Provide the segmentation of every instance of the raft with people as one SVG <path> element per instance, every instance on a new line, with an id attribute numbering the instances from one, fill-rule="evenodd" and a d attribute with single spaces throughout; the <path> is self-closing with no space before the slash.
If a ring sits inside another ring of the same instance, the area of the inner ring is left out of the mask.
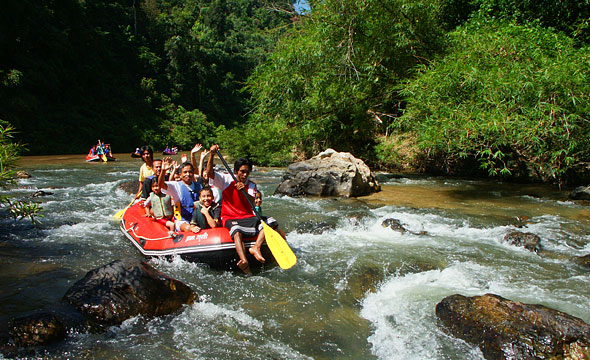
<path id="1" fill-rule="evenodd" d="M 112 161 L 116 161 L 116 158 L 112 157 L 113 156 L 102 154 L 104 155 L 93 155 L 89 153 L 86 157 L 86 162 L 100 162 Z"/>
<path id="2" fill-rule="evenodd" d="M 178 148 L 174 147 L 170 148 L 166 147 L 163 151 L 162 154 L 165 155 L 176 155 L 178 152 Z"/>
<path id="3" fill-rule="evenodd" d="M 89 152 L 86 157 L 86 162 L 98 162 L 117 161 L 112 155 L 112 150 L 110 144 L 106 144 L 98 140 L 96 145 L 94 145 L 90 148 Z"/>
<path id="4" fill-rule="evenodd" d="M 166 257 L 179 256 L 187 261 L 203 263 L 215 268 L 234 268 L 238 259 L 234 242 L 230 236 L 228 229 L 224 227 L 219 227 L 208 229 L 203 229 L 196 233 L 189 231 L 184 232 L 170 233 L 166 226 L 148 217 L 144 217 L 145 212 L 140 201 L 127 209 L 122 216 L 120 228 L 123 233 L 142 254 L 147 257 Z M 266 264 L 273 263 L 274 259 L 267 246 L 263 245 L 261 249 L 263 255 L 267 260 Z M 254 245 L 256 238 L 246 238 L 243 244 L 248 248 Z M 251 263 L 256 263 L 252 257 Z"/>

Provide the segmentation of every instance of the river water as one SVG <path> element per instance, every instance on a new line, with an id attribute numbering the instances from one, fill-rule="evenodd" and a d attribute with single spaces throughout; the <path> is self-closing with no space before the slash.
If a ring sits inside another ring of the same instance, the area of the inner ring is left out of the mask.
<path id="1" fill-rule="evenodd" d="M 65 342 L 48 349 L 44 357 L 59 359 L 335 359 L 482 359 L 479 349 L 446 334 L 437 322 L 434 308 L 446 296 L 457 293 L 469 296 L 493 293 L 517 301 L 543 304 L 590 322 L 590 272 L 570 260 L 590 252 L 590 213 L 587 207 L 567 200 L 567 194 L 545 186 L 530 186 L 445 178 L 405 177 L 380 174 L 383 192 L 357 199 L 311 198 L 298 199 L 271 195 L 280 180 L 284 169 L 256 168 L 251 177 L 265 193 L 263 210 L 279 220 L 299 261 L 290 271 L 271 266 L 250 275 L 213 269 L 176 258 L 171 261 L 150 258 L 149 264 L 189 285 L 198 294 L 198 302 L 169 316 L 157 318 L 133 318 L 100 334 L 74 333 Z M 27 221 L 1 220 L 0 245 L 0 314 L 3 323 L 15 316 L 56 306 L 69 287 L 91 270 L 122 257 L 143 258 L 121 232 L 111 216 L 130 202 L 130 196 L 118 188 L 119 183 L 137 178 L 140 161 L 121 153 L 115 163 L 85 163 L 82 156 L 22 157 L 22 168 L 32 175 L 10 190 L 11 195 L 24 199 L 40 189 L 54 194 L 36 199 L 45 208 L 41 226 L 35 227 Z M 539 255 L 502 242 L 504 235 L 517 227 L 516 217 L 529 217 L 523 230 L 540 235 L 543 250 Z M 296 231 L 298 225 L 309 220 L 331 223 L 335 228 L 319 235 Z M 387 218 L 398 219 L 409 232 L 401 233 L 381 226 Z"/>

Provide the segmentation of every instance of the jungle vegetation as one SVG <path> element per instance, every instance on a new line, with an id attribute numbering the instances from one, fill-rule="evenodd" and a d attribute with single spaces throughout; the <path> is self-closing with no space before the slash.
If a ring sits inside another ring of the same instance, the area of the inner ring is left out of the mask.
<path id="1" fill-rule="evenodd" d="M 308 0 L 309 9 L 298 14 L 291 1 L 251 0 L 66 0 L 42 2 L 9 0 L 0 23 L 0 115 L 19 131 L 18 140 L 29 144 L 30 153 L 84 153 L 98 138 L 111 143 L 115 152 L 129 151 L 145 143 L 159 148 L 172 144 L 187 150 L 197 140 L 206 145 L 218 141 L 233 156 L 248 155 L 261 165 L 284 165 L 297 159 L 307 158 L 329 147 L 353 153 L 376 168 L 433 172 L 437 173 L 540 180 L 546 182 L 574 184 L 588 180 L 590 100 L 590 5 L 587 0 L 427 0 Z"/>

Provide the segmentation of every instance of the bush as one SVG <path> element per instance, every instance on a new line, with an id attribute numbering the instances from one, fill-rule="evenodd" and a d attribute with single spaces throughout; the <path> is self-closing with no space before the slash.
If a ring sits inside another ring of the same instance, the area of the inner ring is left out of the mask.
<path id="1" fill-rule="evenodd" d="M 590 52 L 588 48 L 576 48 L 572 39 L 540 27 L 516 25 L 499 21 L 484 25 L 475 20 L 451 34 L 452 46 L 447 56 L 419 69 L 419 76 L 407 83 L 402 92 L 407 100 L 407 109 L 399 124 L 400 131 L 416 131 L 418 145 L 432 157 L 445 157 L 452 161 L 471 157 L 478 159 L 481 167 L 491 175 L 513 175 L 517 173 L 534 174 L 545 181 L 575 180 L 585 168 L 584 163 L 589 158 L 590 103 L 587 98 L 590 93 Z"/>

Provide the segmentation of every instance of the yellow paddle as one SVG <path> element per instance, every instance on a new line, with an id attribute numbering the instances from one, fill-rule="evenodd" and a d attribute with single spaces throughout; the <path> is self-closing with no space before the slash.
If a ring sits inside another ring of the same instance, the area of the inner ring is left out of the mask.
<path id="1" fill-rule="evenodd" d="M 295 265 L 297 258 L 283 237 L 266 223 L 255 209 L 254 205 L 246 193 L 245 189 L 241 189 L 243 194 L 252 208 L 255 214 L 262 223 L 266 242 L 275 259 L 280 267 L 284 269 L 288 269 Z M 223 163 L 229 174 L 230 173 L 236 183 L 238 182 L 233 172 L 221 154 L 218 149 L 217 154 Z"/>
<path id="2" fill-rule="evenodd" d="M 102 154 L 101 157 L 101 158 L 103 162 L 107 162 L 108 160 L 106 156 L 107 155 Z"/>
<path id="3" fill-rule="evenodd" d="M 138 193 L 127 206 L 123 209 L 117 212 L 113 217 L 115 220 L 119 220 L 127 209 L 133 204 L 138 197 L 139 195 L 139 193 Z"/>

